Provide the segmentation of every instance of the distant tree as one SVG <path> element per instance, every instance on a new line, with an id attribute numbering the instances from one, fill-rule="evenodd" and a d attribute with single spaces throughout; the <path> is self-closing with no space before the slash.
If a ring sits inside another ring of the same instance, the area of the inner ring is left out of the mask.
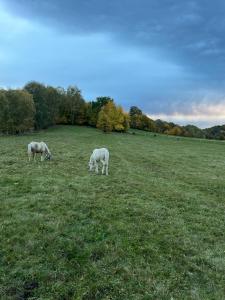
<path id="1" fill-rule="evenodd" d="M 129 126 L 129 115 L 124 112 L 122 108 L 123 107 L 118 106 L 118 107 L 115 105 L 113 101 L 109 101 L 106 105 L 104 105 L 98 115 L 97 127 L 105 132 L 117 131 L 121 132 L 125 132 L 128 130 Z"/>
<path id="2" fill-rule="evenodd" d="M 129 128 L 129 115 L 123 111 L 122 107 L 120 106 L 116 106 L 115 104 L 113 120 L 114 126 L 114 131 L 122 132 L 126 132 Z"/>
<path id="3" fill-rule="evenodd" d="M 142 113 L 141 109 L 140 109 L 136 106 L 131 106 L 129 113 L 131 117 L 135 115 L 142 115 Z"/>
<path id="4" fill-rule="evenodd" d="M 130 126 L 130 117 L 128 113 L 123 112 L 123 124 L 122 122 L 124 130 L 122 131 L 127 132 L 129 130 Z"/>
<path id="5" fill-rule="evenodd" d="M 67 124 L 67 117 L 65 113 L 66 109 L 65 110 L 65 106 L 67 102 L 66 95 L 66 91 L 65 89 L 61 87 L 57 87 L 57 91 L 59 98 L 58 111 L 58 115 L 56 120 L 56 124 Z"/>
<path id="6" fill-rule="evenodd" d="M 102 130 L 107 133 L 108 132 L 114 131 L 113 130 L 113 123 L 112 118 L 111 120 L 109 113 L 105 110 L 107 109 L 102 109 L 99 114 L 98 116 L 97 127 L 98 128 Z"/>
<path id="7" fill-rule="evenodd" d="M 65 102 L 61 103 L 60 110 L 60 117 L 65 119 L 67 124 L 75 125 L 76 124 L 83 125 L 86 121 L 86 104 L 81 94 L 81 91 L 75 86 L 69 86 L 67 89 L 66 93 L 64 96 L 64 101 Z"/>
<path id="8" fill-rule="evenodd" d="M 187 125 L 183 127 L 184 129 L 184 136 L 191 137 L 204 138 L 205 136 L 204 131 L 199 128 L 193 125 Z"/>
<path id="9" fill-rule="evenodd" d="M 42 129 L 46 128 L 52 124 L 51 119 L 50 121 L 50 116 L 47 103 L 46 96 L 46 88 L 43 84 L 33 81 L 28 83 L 27 83 L 24 88 L 27 91 L 33 96 L 33 98 L 35 105 L 36 110 L 35 119 L 35 129 Z"/>
<path id="10" fill-rule="evenodd" d="M 134 106 L 133 105 L 130 109 L 129 116 L 130 114 L 130 127 L 136 129 L 148 131 L 156 131 L 156 126 L 153 120 L 146 115 L 142 113 L 142 112 L 138 107 Z"/>
<path id="11" fill-rule="evenodd" d="M 22 133 L 31 129 L 34 127 L 34 120 L 35 108 L 32 96 L 27 91 L 21 90 L 8 90 L 6 91 L 1 91 L 0 94 L 0 130 L 4 133 Z"/>
<path id="12" fill-rule="evenodd" d="M 138 107 L 134 106 L 133 105 L 130 109 L 129 113 L 130 117 L 130 127 L 134 129 L 142 129 L 142 112 Z"/>
<path id="13" fill-rule="evenodd" d="M 9 124 L 8 124 L 10 116 L 10 111 L 9 102 L 6 96 L 6 91 L 4 90 L 0 90 L 0 131 L 4 133 L 8 133 L 9 131 L 9 127 L 8 129 Z"/>
<path id="14" fill-rule="evenodd" d="M 183 132 L 182 128 L 177 125 L 175 126 L 165 132 L 168 134 L 171 135 L 181 136 Z"/>
<path id="15" fill-rule="evenodd" d="M 48 111 L 48 119 L 49 125 L 53 125 L 56 124 L 59 117 L 59 108 L 61 100 L 61 95 L 58 89 L 51 86 L 47 86 L 45 89 L 45 98 L 46 104 Z"/>
<path id="16" fill-rule="evenodd" d="M 214 127 L 204 129 L 203 132 L 206 138 L 211 139 L 216 139 L 225 140 L 225 125 L 220 125 L 222 126 L 217 125 L 219 126 L 212 126 Z"/>
<path id="17" fill-rule="evenodd" d="M 51 86 L 46 86 L 40 83 L 33 81 L 28 83 L 27 83 L 24 88 L 27 91 L 33 96 L 34 101 L 36 110 L 35 119 L 35 128 L 38 129 L 42 129 L 47 128 L 52 125 L 56 124 L 59 119 L 59 107 L 61 103 L 61 91 L 59 88 L 55 88 Z"/>
<path id="18" fill-rule="evenodd" d="M 170 127 L 167 122 L 163 121 L 159 119 L 157 119 L 156 121 L 155 119 L 156 131 L 160 133 L 164 133 L 166 130 L 170 129 Z"/>
<path id="19" fill-rule="evenodd" d="M 147 116 L 146 115 L 142 115 L 141 118 L 141 129 L 144 130 L 154 132 L 156 131 L 156 127 L 154 121 Z"/>
<path id="20" fill-rule="evenodd" d="M 138 114 L 133 114 L 135 115 L 130 115 L 130 127 L 134 129 L 141 129 L 139 130 L 143 129 L 142 126 L 142 115 Z"/>
<path id="21" fill-rule="evenodd" d="M 101 108 L 109 102 L 113 102 L 113 99 L 109 97 L 97 97 L 95 101 L 90 102 L 87 104 L 87 108 L 86 112 L 87 116 L 87 121 L 88 125 L 92 126 L 96 126 L 97 124 L 98 119 L 98 115 L 101 110 Z"/>

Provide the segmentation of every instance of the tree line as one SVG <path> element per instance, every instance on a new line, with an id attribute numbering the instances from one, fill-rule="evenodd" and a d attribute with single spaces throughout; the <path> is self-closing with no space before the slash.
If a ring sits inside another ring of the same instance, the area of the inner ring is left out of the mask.
<path id="1" fill-rule="evenodd" d="M 108 97 L 97 97 L 96 100 L 89 102 L 85 101 L 79 89 L 75 86 L 70 86 L 66 89 L 59 87 L 57 88 L 32 81 L 28 83 L 21 89 L 11 89 L 7 90 L 3 89 L 0 90 L 0 132 L 7 134 L 17 134 L 26 132 L 32 130 L 37 130 L 44 129 L 57 124 L 80 125 L 87 125 L 99 128 L 106 132 L 116 131 L 121 132 L 126 132 L 129 128 L 129 115 L 123 110 L 121 106 L 117 106 L 112 98 Z"/>
<path id="2" fill-rule="evenodd" d="M 153 120 L 143 113 L 140 108 L 133 106 L 130 108 L 129 113 L 126 113 L 121 106 L 116 105 L 113 99 L 109 97 L 98 97 L 93 101 L 87 102 L 83 97 L 80 90 L 75 86 L 70 86 L 66 89 L 58 87 L 47 86 L 38 82 L 33 81 L 28 83 L 21 89 L 0 89 L 0 132 L 4 134 L 18 134 L 34 130 L 45 129 L 56 124 L 85 125 L 96 127 L 105 132 L 110 132 L 114 131 L 121 132 L 127 132 L 129 128 L 142 130 L 171 135 L 190 137 L 225 139 L 225 126 L 216 126 L 203 130 L 193 125 L 180 126 L 171 122 L 166 122 L 162 120 Z"/>

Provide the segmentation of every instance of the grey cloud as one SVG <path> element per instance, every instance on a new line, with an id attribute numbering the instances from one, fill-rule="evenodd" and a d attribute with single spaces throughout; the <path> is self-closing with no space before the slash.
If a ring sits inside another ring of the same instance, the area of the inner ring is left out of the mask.
<path id="1" fill-rule="evenodd" d="M 5 71 L 5 84 L 7 84 L 7 73 L 12 68 L 11 83 L 19 77 L 21 67 L 23 69 L 22 80 L 37 79 L 50 84 L 65 85 L 73 82 L 83 89 L 86 97 L 90 98 L 105 94 L 113 97 L 128 108 L 132 104 L 141 106 L 143 110 L 149 113 L 172 112 L 178 107 L 182 112 L 187 111 L 190 104 L 199 100 L 189 95 L 190 91 L 201 100 L 210 90 L 214 91 L 219 89 L 225 95 L 225 82 L 224 78 L 225 60 L 225 42 L 224 38 L 225 28 L 224 14 L 225 10 L 225 2 L 221 0 L 210 1 L 204 0 L 194 1 L 166 0 L 79 0 L 75 1 L 69 0 L 62 1 L 56 0 L 0 0 L 11 14 L 27 19 L 32 23 L 40 24 L 40 31 L 47 27 L 50 32 L 30 33 L 27 42 L 27 47 L 22 46 L 22 42 L 26 43 L 26 37 L 18 46 L 18 41 L 12 42 L 9 48 L 5 47 L 5 53 L 12 53 L 22 58 L 20 64 L 16 60 L 11 64 L 1 64 Z M 30 57 L 29 67 L 23 68 L 23 63 Z M 204 91 L 202 96 L 198 96 L 198 90 Z M 38 66 L 34 57 L 39 57 Z"/>
<path id="2" fill-rule="evenodd" d="M 224 54 L 222 50 L 225 46 L 224 37 L 225 27 L 224 19 L 225 5 L 224 0 L 206 1 L 192 1 L 166 0 L 162 1 L 154 0 L 116 0 L 112 1 L 98 0 L 80 0 L 76 1 L 68 0 L 64 1 L 54 0 L 25 0 L 21 1 L 13 0 L 6 0 L 5 5 L 15 13 L 53 26 L 67 33 L 81 33 L 104 32 L 111 33 L 114 37 L 122 42 L 141 47 L 153 47 L 163 46 L 166 51 L 175 56 L 183 63 L 193 63 L 193 69 L 196 60 L 205 62 L 205 55 L 209 56 L 218 61 Z M 206 44 L 206 47 L 197 47 L 198 43 Z M 212 41 L 216 38 L 217 41 L 215 46 Z"/>

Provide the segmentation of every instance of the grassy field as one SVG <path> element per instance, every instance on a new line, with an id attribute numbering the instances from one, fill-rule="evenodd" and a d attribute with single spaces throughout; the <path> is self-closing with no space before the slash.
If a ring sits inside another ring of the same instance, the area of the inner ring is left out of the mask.
<path id="1" fill-rule="evenodd" d="M 155 299 L 225 299 L 225 142 L 159 136 L 139 131 L 135 134 L 105 134 L 88 127 L 55 127 L 36 134 L 17 137 L 0 137 L 0 287 L 1 299 L 50 299 L 54 300 L 73 299 Z M 109 176 L 90 174 L 87 167 L 92 149 L 105 146 L 111 151 Z M 45 140 L 54 156 L 52 161 L 27 163 L 26 144 L 32 140 Z"/>

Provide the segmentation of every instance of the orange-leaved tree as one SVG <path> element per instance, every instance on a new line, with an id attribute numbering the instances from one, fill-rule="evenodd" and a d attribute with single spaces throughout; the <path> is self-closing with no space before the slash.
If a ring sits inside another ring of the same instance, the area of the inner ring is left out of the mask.
<path id="1" fill-rule="evenodd" d="M 98 115 L 97 128 L 101 129 L 105 132 L 117 131 L 120 132 L 126 132 L 129 128 L 129 115 L 123 111 L 122 107 L 118 106 L 116 106 L 114 102 L 112 101 L 111 101 L 104 105 Z"/>

